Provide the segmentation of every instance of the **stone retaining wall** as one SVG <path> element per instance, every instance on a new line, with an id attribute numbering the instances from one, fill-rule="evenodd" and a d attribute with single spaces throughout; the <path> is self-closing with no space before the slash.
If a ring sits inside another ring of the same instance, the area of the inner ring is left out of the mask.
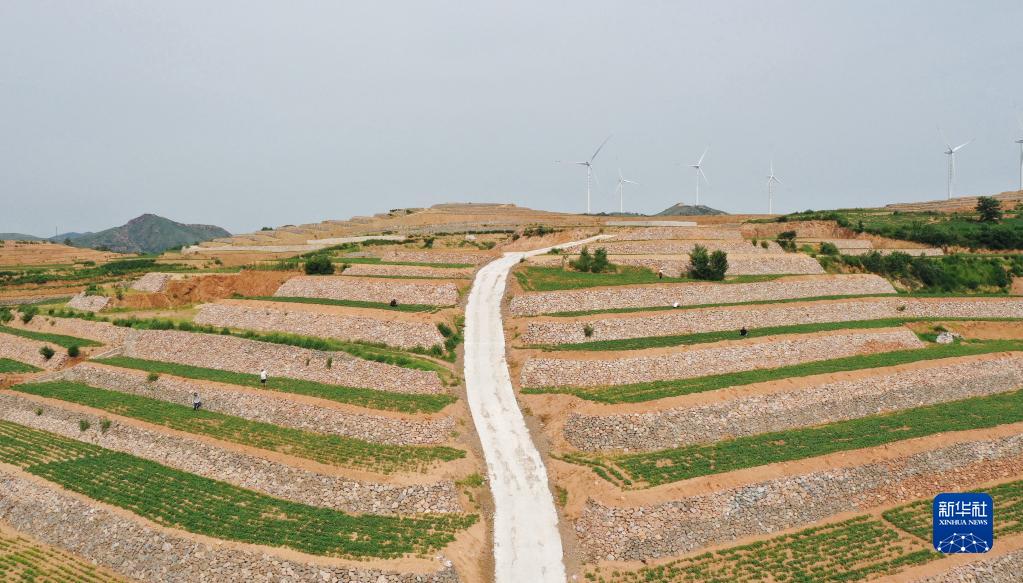
<path id="1" fill-rule="evenodd" d="M 388 276 L 434 278 L 471 278 L 474 272 L 473 268 L 444 268 L 421 266 L 355 263 L 349 266 L 342 274 L 348 276 Z"/>
<path id="2" fill-rule="evenodd" d="M 532 344 L 554 344 L 688 334 L 732 330 L 738 331 L 743 325 L 749 329 L 804 324 L 919 317 L 950 318 L 1023 318 L 1023 297 L 993 298 L 918 298 L 876 297 L 859 299 L 813 301 L 804 304 L 786 303 L 714 308 L 700 308 L 652 313 L 634 317 L 591 319 L 583 321 L 560 321 L 551 319 L 529 323 L 521 341 Z M 588 338 L 583 330 L 586 325 L 592 326 L 592 333 Z"/>
<path id="3" fill-rule="evenodd" d="M 915 257 L 920 256 L 931 257 L 944 255 L 944 251 L 939 248 L 915 248 L 913 249 L 839 249 L 842 255 L 858 256 L 867 254 L 872 252 L 876 252 L 881 255 L 889 255 L 895 252 L 901 252 Z"/>
<path id="4" fill-rule="evenodd" d="M 243 550 L 199 541 L 181 532 L 159 528 L 144 520 L 130 517 L 83 501 L 56 488 L 42 485 L 32 480 L 0 470 L 0 516 L 14 528 L 48 544 L 64 549 L 129 577 L 144 581 L 158 581 L 170 583 L 193 583 L 199 581 L 216 581 L 274 583 L 285 581 L 316 583 L 456 583 L 459 577 L 451 566 L 444 567 L 434 573 L 422 575 L 385 572 L 369 568 L 330 566 L 315 562 L 308 563 L 271 554 L 272 548 L 262 552 Z"/>
<path id="5" fill-rule="evenodd" d="M 130 332 L 130 328 L 114 326 L 110 323 L 101 321 L 56 317 L 39 314 L 32 319 L 28 324 L 23 324 L 20 319 L 13 320 L 9 325 L 13 327 L 45 333 L 53 333 L 93 340 L 109 345 L 121 345 Z"/>
<path id="6" fill-rule="evenodd" d="M 188 472 L 223 481 L 285 499 L 317 506 L 359 513 L 388 514 L 443 513 L 461 512 L 456 489 L 452 481 L 443 481 L 432 484 L 402 486 L 359 481 L 337 476 L 330 476 L 218 447 L 197 439 L 176 436 L 116 422 L 105 432 L 100 431 L 100 416 L 75 412 L 44 404 L 21 396 L 0 394 L 0 419 L 50 432 L 144 458 Z M 89 420 L 91 428 L 83 432 L 78 425 L 81 419 Z"/>
<path id="7" fill-rule="evenodd" d="M 199 392 L 203 408 L 256 421 L 322 433 L 335 434 L 377 443 L 401 445 L 424 445 L 445 443 L 454 429 L 454 421 L 450 416 L 424 421 L 354 413 L 338 409 L 307 404 L 286 398 L 275 392 L 256 393 L 252 391 L 235 391 L 220 385 L 162 375 L 155 381 L 149 382 L 145 371 L 111 368 L 84 363 L 64 370 L 45 380 L 64 379 L 97 387 L 191 406 L 193 393 Z"/>
<path id="8" fill-rule="evenodd" d="M 93 312 L 98 312 L 105 308 L 110 301 L 109 297 L 96 295 L 88 296 L 81 292 L 70 299 L 66 305 L 71 308 L 78 310 Z"/>
<path id="9" fill-rule="evenodd" d="M 459 298 L 457 287 L 452 283 L 416 282 L 400 280 L 363 279 L 341 276 L 298 276 L 288 280 L 273 294 L 278 297 L 302 297 L 387 303 L 393 299 L 403 304 L 422 304 L 440 306 L 452 306 L 458 303 Z"/>
<path id="10" fill-rule="evenodd" d="M 598 242 L 588 244 L 591 251 L 597 248 L 605 248 L 609 254 L 626 255 L 689 255 L 695 246 L 702 245 L 710 252 L 720 250 L 730 254 L 754 254 L 783 253 L 782 249 L 774 241 L 768 241 L 768 249 L 763 248 L 759 243 L 754 245 L 751 241 L 737 240 L 711 240 L 707 241 L 693 240 L 688 241 L 670 240 L 614 241 Z"/>
<path id="11" fill-rule="evenodd" d="M 838 421 L 1013 390 L 1023 385 L 1023 354 L 1014 354 L 1003 358 L 921 368 L 790 389 L 768 394 L 744 396 L 719 402 L 652 412 L 601 416 L 573 414 L 567 419 L 564 430 L 565 439 L 576 448 L 589 451 L 621 449 L 636 451 L 664 449 Z"/>
<path id="12" fill-rule="evenodd" d="M 844 252 L 855 249 L 862 249 L 869 250 L 873 249 L 873 244 L 871 240 L 867 239 L 844 239 L 822 238 L 798 238 L 796 242 L 798 246 L 804 243 L 812 244 L 831 243 Z"/>
<path id="13" fill-rule="evenodd" d="M 698 227 L 651 227 L 629 230 L 622 230 L 616 235 L 616 240 L 626 241 L 674 239 L 708 240 L 717 239 L 741 239 L 742 235 L 739 229 L 727 229 L 696 226 Z"/>
<path id="14" fill-rule="evenodd" d="M 448 251 L 389 250 L 382 250 L 374 255 L 385 261 L 398 262 L 456 264 L 482 265 L 498 257 L 493 253 Z"/>
<path id="15" fill-rule="evenodd" d="M 664 284 L 629 287 L 612 287 L 591 289 L 528 293 L 514 297 L 510 304 L 512 315 L 527 316 L 558 312 L 598 310 L 613 308 L 634 308 L 670 306 L 677 301 L 681 306 L 775 300 L 836 295 L 894 294 L 895 290 L 887 280 L 876 275 L 854 274 L 783 278 L 762 282 L 726 284 L 708 283 Z"/>
<path id="16" fill-rule="evenodd" d="M 67 350 L 59 345 L 38 341 L 0 332 L 0 358 L 6 358 L 11 359 L 40 368 L 49 370 L 58 368 L 65 364 L 68 359 Z M 47 361 L 39 352 L 44 346 L 48 346 L 54 350 L 55 354 Z"/>
<path id="17" fill-rule="evenodd" d="M 923 348 L 923 344 L 911 330 L 902 328 L 871 331 L 842 331 L 837 333 L 781 336 L 767 338 L 758 342 L 734 342 L 694 347 L 663 355 L 601 360 L 595 359 L 531 358 L 522 367 L 521 386 L 525 388 L 560 386 L 599 386 L 618 385 L 690 378 L 765 368 L 775 368 L 807 362 L 833 359 L 857 355 L 908 349 Z"/>
<path id="18" fill-rule="evenodd" d="M 750 275 L 818 275 L 824 273 L 824 269 L 817 260 L 807 255 L 786 253 L 772 253 L 738 255 L 733 253 L 728 255 L 728 268 L 726 272 L 727 276 Z M 612 264 L 646 268 L 655 272 L 660 270 L 668 277 L 681 277 L 689 273 L 690 263 L 689 255 L 681 255 L 673 257 L 655 257 L 636 255 L 610 255 L 609 260 Z M 561 255 L 540 255 L 529 259 L 529 263 L 547 266 L 564 265 L 567 261 L 577 259 L 576 255 L 569 256 Z"/>
<path id="19" fill-rule="evenodd" d="M 305 306 L 291 307 L 286 303 L 277 306 L 261 305 L 215 304 L 202 304 L 194 319 L 195 323 L 268 332 L 284 332 L 310 336 L 377 343 L 408 349 L 417 347 L 426 348 L 435 345 L 443 345 L 444 339 L 433 322 L 404 320 L 392 317 L 378 318 L 307 310 Z"/>
<path id="20" fill-rule="evenodd" d="M 969 487 L 977 483 L 1012 474 L 1023 460 L 1023 436 L 1017 435 L 1011 437 L 962 443 L 894 459 L 758 482 L 709 494 L 687 497 L 655 505 L 628 508 L 607 506 L 589 499 L 574 527 L 586 559 L 591 561 L 600 559 L 626 561 L 669 557 L 740 539 L 808 525 L 842 512 L 858 511 L 891 503 Z"/>
<path id="21" fill-rule="evenodd" d="M 135 358 L 172 362 L 194 366 L 254 374 L 265 368 L 270 376 L 286 377 L 347 386 L 372 388 L 403 393 L 446 393 L 438 374 L 431 371 L 420 371 L 361 359 L 342 352 L 325 352 L 284 345 L 211 334 L 174 331 L 135 330 L 125 341 L 123 355 Z M 328 359 L 332 359 L 330 368 L 326 367 Z"/>
<path id="22" fill-rule="evenodd" d="M 154 293 L 164 291 L 167 283 L 173 276 L 171 274 L 154 272 L 149 272 L 136 280 L 130 285 L 131 289 L 142 292 L 147 292 Z"/>
<path id="23" fill-rule="evenodd" d="M 1017 550 L 992 558 L 985 558 L 981 554 L 976 561 L 952 568 L 944 573 L 914 580 L 914 583 L 1019 583 L 1023 570 L 1023 550 Z"/>

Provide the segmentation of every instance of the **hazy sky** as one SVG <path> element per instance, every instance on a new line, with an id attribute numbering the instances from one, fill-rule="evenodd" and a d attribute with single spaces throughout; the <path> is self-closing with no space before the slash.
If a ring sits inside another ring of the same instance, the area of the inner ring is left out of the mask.
<path id="1" fill-rule="evenodd" d="M 147 211 L 182 221 L 218 224 L 234 232 L 452 201 L 505 201 L 549 210 L 581 211 L 585 203 L 585 171 L 553 161 L 586 159 L 608 134 L 615 134 L 598 159 L 594 211 L 615 210 L 617 168 L 642 185 L 627 192 L 626 209 L 648 213 L 694 197 L 695 180 L 690 165 L 709 143 L 702 202 L 731 212 L 766 210 L 765 178 L 771 157 L 782 184 L 775 197 L 781 211 L 931 199 L 945 196 L 946 163 L 937 123 L 955 143 L 977 139 L 960 153 L 959 193 L 997 193 L 1017 187 L 1020 128 L 1013 107 L 1023 107 L 1023 3 L 1018 0 L 971 2 L 890 0 L 747 2 L 430 2 L 90 1 L 0 0 L 0 230 L 52 235 L 53 230 L 94 230 L 112 226 Z"/>

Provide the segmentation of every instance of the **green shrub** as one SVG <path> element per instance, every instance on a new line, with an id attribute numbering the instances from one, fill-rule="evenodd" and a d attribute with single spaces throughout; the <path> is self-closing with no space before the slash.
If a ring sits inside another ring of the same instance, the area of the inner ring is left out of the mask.
<path id="1" fill-rule="evenodd" d="M 579 258 L 575 260 L 569 261 L 569 266 L 576 270 L 581 272 L 600 273 L 609 271 L 612 266 L 608 259 L 606 248 L 599 248 L 592 255 L 585 245 L 580 252 Z"/>
<path id="2" fill-rule="evenodd" d="M 319 254 L 321 255 L 316 255 L 306 260 L 304 266 L 305 273 L 308 275 L 329 275 L 334 273 L 334 266 L 328 255 Z"/>
<path id="3" fill-rule="evenodd" d="M 0 306 L 0 324 L 7 324 L 12 321 L 14 316 L 9 307 L 4 306 Z"/>
<path id="4" fill-rule="evenodd" d="M 588 338 L 593 336 L 594 331 L 593 326 L 589 324 L 585 324 L 583 329 L 584 333 L 584 336 Z"/>
<path id="5" fill-rule="evenodd" d="M 101 433 L 106 433 L 109 429 L 111 425 L 111 421 L 105 417 L 100 420 L 100 429 Z"/>
<path id="6" fill-rule="evenodd" d="M 442 336 L 446 338 L 450 338 L 454 333 L 450 326 L 444 323 L 438 323 L 437 327 Z"/>
<path id="7" fill-rule="evenodd" d="M 727 254 L 719 250 L 709 254 L 705 246 L 700 245 L 696 245 L 690 253 L 690 262 L 689 275 L 692 279 L 715 281 L 719 281 L 723 280 L 728 269 Z"/>
<path id="8" fill-rule="evenodd" d="M 87 431 L 91 426 L 90 422 L 87 420 L 83 419 L 79 421 L 79 427 L 81 432 Z"/>
<path id="9" fill-rule="evenodd" d="M 55 354 L 54 349 L 49 346 L 44 346 L 39 349 L 39 354 L 47 361 L 51 359 Z"/>
<path id="10" fill-rule="evenodd" d="M 74 358 L 80 356 L 80 350 L 77 345 L 73 345 L 67 348 L 67 353 L 69 357 Z"/>
<path id="11" fill-rule="evenodd" d="M 776 240 L 779 245 L 786 251 L 790 252 L 794 252 L 796 248 L 795 240 L 796 236 L 796 231 L 790 230 L 778 234 Z"/>
<path id="12" fill-rule="evenodd" d="M 760 242 L 760 246 L 764 249 L 768 249 L 769 247 L 769 242 L 765 240 Z"/>
<path id="13" fill-rule="evenodd" d="M 36 416 L 41 416 L 43 412 L 43 409 L 41 408 L 36 408 L 35 411 L 34 410 Z"/>
<path id="14" fill-rule="evenodd" d="M 839 250 L 835 244 L 830 242 L 824 242 L 820 244 L 819 253 L 826 255 L 835 256 L 840 254 Z"/>
<path id="15" fill-rule="evenodd" d="M 160 375 L 158 373 L 154 372 L 149 372 L 147 376 L 147 382 L 151 383 L 155 382 L 159 379 Z"/>
<path id="16" fill-rule="evenodd" d="M 28 305 L 20 308 L 21 320 L 24 324 L 28 324 L 32 320 L 34 316 L 38 314 L 38 308 L 33 305 Z"/>

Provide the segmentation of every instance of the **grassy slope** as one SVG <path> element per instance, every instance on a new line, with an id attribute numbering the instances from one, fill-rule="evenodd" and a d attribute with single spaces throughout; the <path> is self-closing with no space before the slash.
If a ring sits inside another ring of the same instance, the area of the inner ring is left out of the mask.
<path id="1" fill-rule="evenodd" d="M 199 380 L 204 380 L 317 397 L 363 407 L 407 413 L 432 412 L 439 411 L 456 400 L 453 396 L 442 394 L 404 394 L 364 388 L 349 387 L 281 377 L 270 377 L 265 385 L 261 385 L 258 375 L 242 373 L 125 357 L 113 357 L 96 361 L 102 364 L 166 374 Z"/>
<path id="2" fill-rule="evenodd" d="M 4 326 L 0 325 L 0 332 L 38 341 L 50 343 L 66 348 L 73 346 L 84 347 L 89 347 L 102 346 L 101 342 L 64 335 L 38 332 Z"/>
<path id="3" fill-rule="evenodd" d="M 570 394 L 584 399 L 606 403 L 640 402 L 761 382 L 846 371 L 892 366 L 925 360 L 982 354 L 995 352 L 1023 350 L 1023 342 L 1007 340 L 978 342 L 964 342 L 947 345 L 931 345 L 924 348 L 856 356 L 830 360 L 812 362 L 777 368 L 763 369 L 670 381 L 661 381 L 604 387 L 550 387 L 522 389 L 523 393 L 532 394 L 555 393 Z"/>
<path id="4" fill-rule="evenodd" d="M 605 459 L 624 474 L 624 481 L 617 477 L 611 481 L 639 483 L 652 486 L 775 463 L 820 456 L 832 453 L 879 446 L 893 442 L 945 432 L 972 430 L 1023 421 L 1023 389 L 1011 392 L 926 406 L 879 415 L 830 423 L 817 426 L 755 435 L 712 443 L 688 446 L 661 451 L 611 456 Z M 590 458 L 585 454 L 570 454 L 564 459 L 586 464 Z M 596 472 L 606 478 L 607 474 Z"/>
<path id="5" fill-rule="evenodd" d="M 454 533 L 473 524 L 478 518 L 473 515 L 426 515 L 419 517 L 397 517 L 374 515 L 352 515 L 340 511 L 287 501 L 225 483 L 177 470 L 151 461 L 0 420 L 0 462 L 18 465 L 26 471 L 93 499 L 120 507 L 159 524 L 221 539 L 278 547 L 282 546 L 317 555 L 356 558 L 392 558 L 410 554 L 430 553 L 443 547 L 454 539 Z"/>
<path id="6" fill-rule="evenodd" d="M 359 468 L 387 473 L 404 470 L 425 471 L 433 462 L 454 460 L 464 457 L 464 451 L 444 446 L 405 446 L 376 444 L 357 439 L 277 426 L 211 411 L 193 411 L 192 407 L 141 396 L 98 388 L 79 383 L 60 381 L 17 385 L 11 390 L 75 403 L 178 430 L 304 458 L 330 465 Z"/>
<path id="7" fill-rule="evenodd" d="M 42 370 L 36 367 L 12 359 L 4 358 L 0 358 L 0 373 L 26 373 L 37 372 Z"/>

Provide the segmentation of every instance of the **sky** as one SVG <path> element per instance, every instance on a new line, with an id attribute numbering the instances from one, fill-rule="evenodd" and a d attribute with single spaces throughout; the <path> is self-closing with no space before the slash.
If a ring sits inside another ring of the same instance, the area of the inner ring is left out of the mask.
<path id="1" fill-rule="evenodd" d="M 578 212 L 585 210 L 585 170 L 554 160 L 585 161 L 608 135 L 613 136 L 595 160 L 594 212 L 618 210 L 617 172 L 641 184 L 625 190 L 626 211 L 654 213 L 677 202 L 694 203 L 696 181 L 691 165 L 709 145 L 700 202 L 730 212 L 766 212 L 766 177 L 771 160 L 781 184 L 775 192 L 776 211 L 865 206 L 945 197 L 946 159 L 938 125 L 954 143 L 976 140 L 960 151 L 957 194 L 989 194 L 1019 188 L 1018 110 L 1023 109 L 1023 1 L 962 2 L 913 0 L 801 1 L 532 1 L 498 2 L 380 1 L 103 1 L 3 0 L 0 4 L 0 231 L 41 235 L 108 228 L 147 211 L 188 223 L 216 224 L 236 232 L 457 201 L 504 202 L 553 211 Z"/>

